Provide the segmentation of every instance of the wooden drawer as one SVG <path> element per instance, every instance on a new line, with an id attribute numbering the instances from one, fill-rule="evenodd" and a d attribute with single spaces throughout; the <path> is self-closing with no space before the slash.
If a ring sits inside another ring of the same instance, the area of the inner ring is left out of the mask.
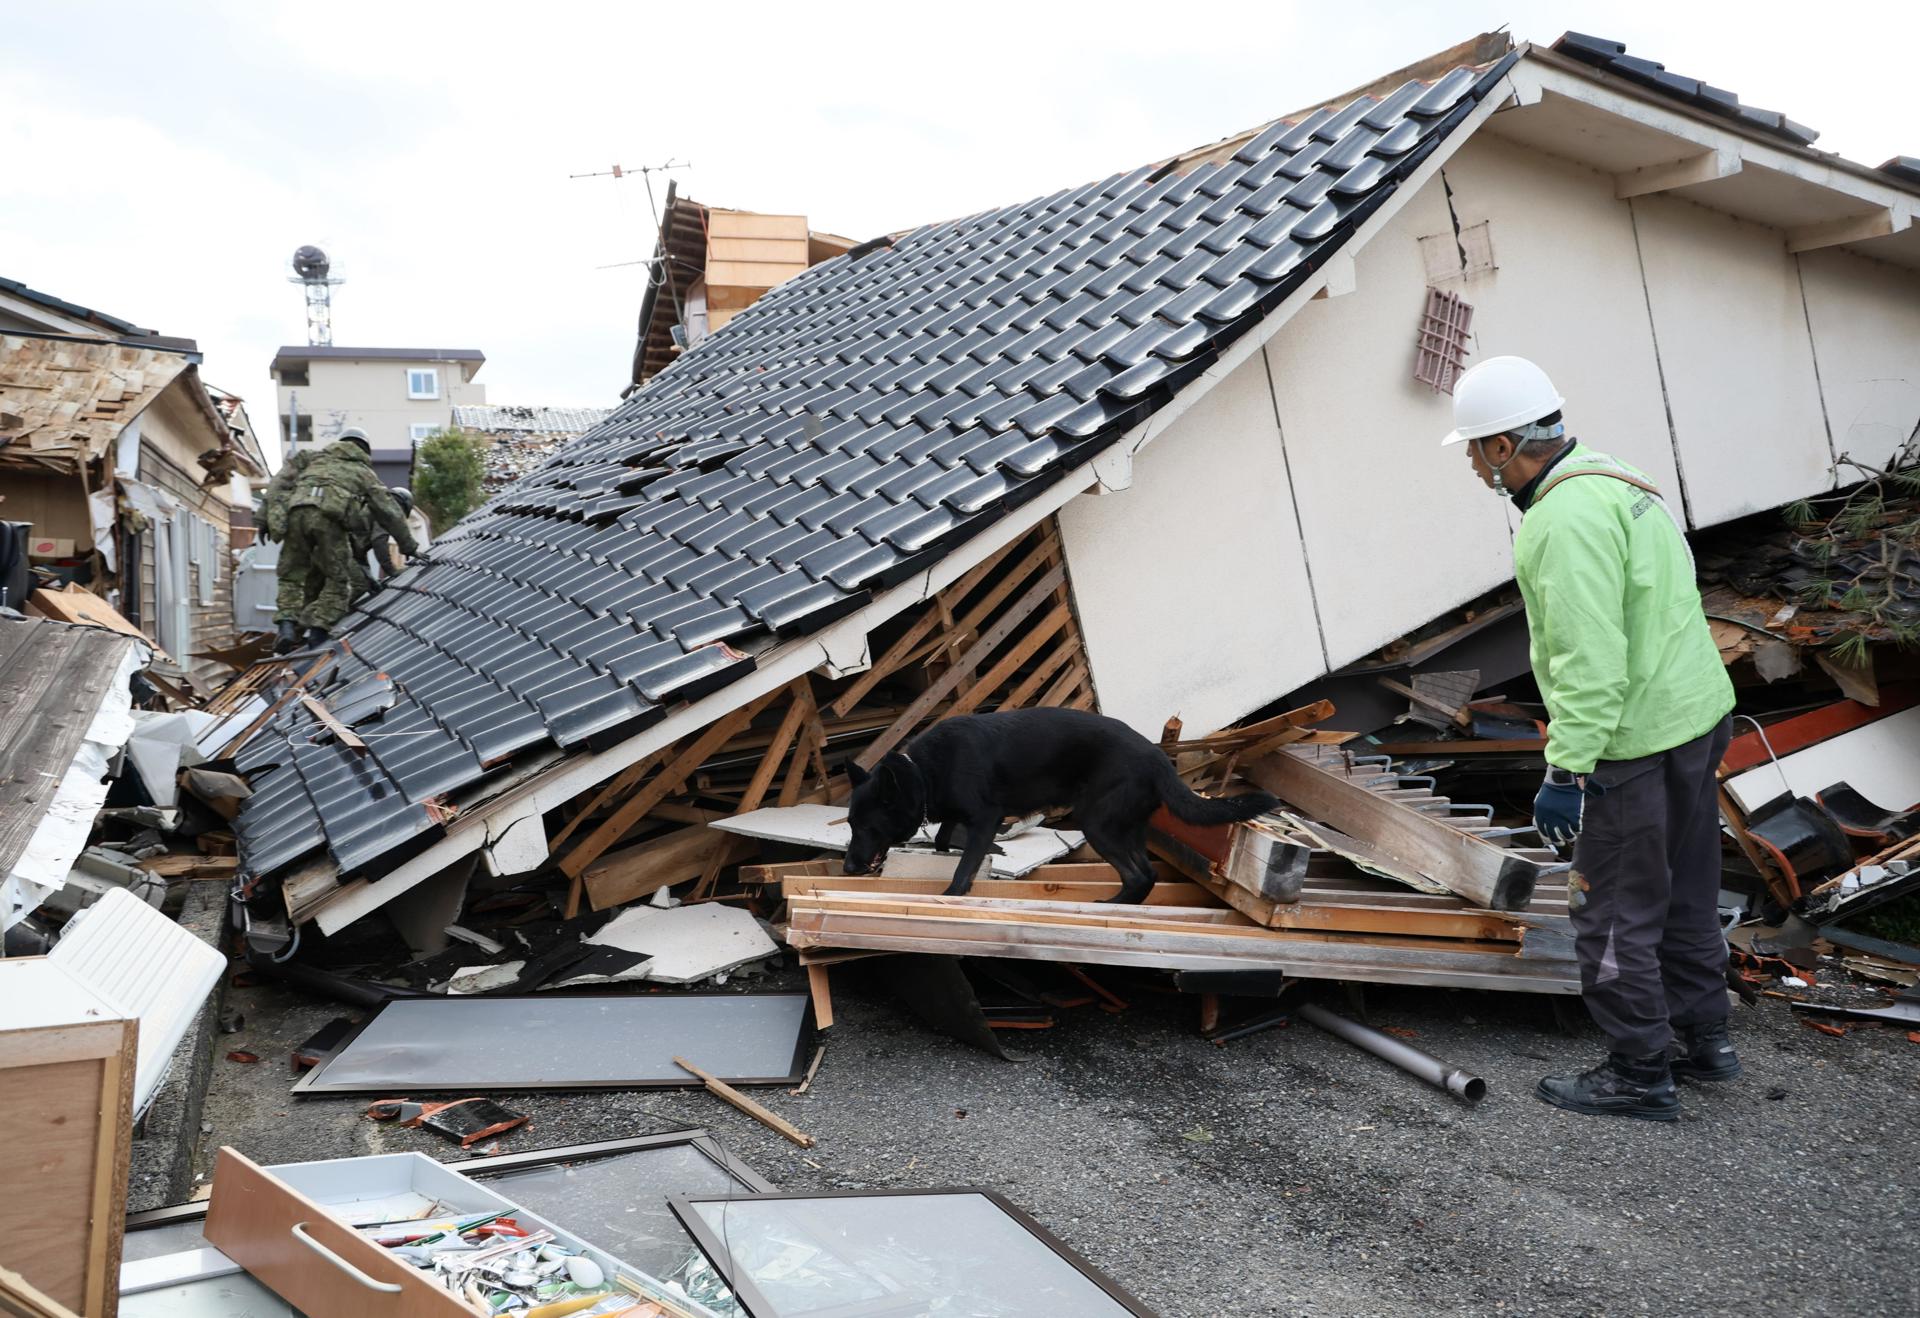
<path id="1" fill-rule="evenodd" d="M 326 1206 L 296 1188 L 299 1167 L 324 1167 L 330 1164 L 307 1164 L 270 1173 L 228 1147 L 219 1151 L 205 1228 L 206 1240 L 299 1310 L 312 1316 L 351 1315 L 355 1318 L 471 1318 L 475 1310 L 351 1228 L 342 1210 L 356 1201 L 351 1198 Z M 445 1202 L 448 1212 L 482 1212 L 505 1207 L 507 1203 L 457 1174 L 446 1173 L 454 1191 Z M 384 1188 L 376 1180 L 368 1183 L 358 1202 L 377 1198 Z M 386 1162 L 382 1159 L 351 1159 L 331 1166 Z"/>

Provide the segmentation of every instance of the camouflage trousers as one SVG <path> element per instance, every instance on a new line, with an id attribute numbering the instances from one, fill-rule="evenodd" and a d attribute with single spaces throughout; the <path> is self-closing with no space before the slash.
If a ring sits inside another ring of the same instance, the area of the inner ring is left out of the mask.
<path id="1" fill-rule="evenodd" d="M 290 511 L 279 557 L 275 621 L 291 620 L 303 626 L 331 629 L 358 598 L 370 590 L 363 554 L 356 554 L 352 537 L 345 527 L 316 508 L 304 507 Z"/>

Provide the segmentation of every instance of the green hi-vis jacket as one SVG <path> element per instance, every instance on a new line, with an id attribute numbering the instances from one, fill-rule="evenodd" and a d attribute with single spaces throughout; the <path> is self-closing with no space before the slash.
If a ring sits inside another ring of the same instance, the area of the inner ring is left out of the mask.
<path id="1" fill-rule="evenodd" d="M 1617 476 L 1651 484 L 1643 474 L 1609 456 L 1579 445 L 1548 472 L 1526 512 L 1514 545 L 1516 576 L 1527 610 L 1533 671 L 1550 714 L 1547 763 L 1574 773 L 1590 773 L 1597 761 L 1633 759 L 1667 750 L 1710 732 L 1734 705 L 1733 689 L 1705 618 L 1690 551 L 1673 517 L 1657 494 Z"/>

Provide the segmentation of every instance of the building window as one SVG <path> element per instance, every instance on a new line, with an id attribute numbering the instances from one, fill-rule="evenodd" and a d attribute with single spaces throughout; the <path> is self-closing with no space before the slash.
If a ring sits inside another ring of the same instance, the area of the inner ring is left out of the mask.
<path id="1" fill-rule="evenodd" d="M 309 387 L 309 375 L 307 366 L 303 365 L 298 367 L 283 368 L 279 374 L 279 383 L 286 387 Z"/>
<path id="2" fill-rule="evenodd" d="M 413 443 L 417 444 L 435 434 L 441 427 L 435 423 L 410 423 L 409 428 L 410 437 Z"/>
<path id="3" fill-rule="evenodd" d="M 409 368 L 407 372 L 408 392 L 409 399 L 418 400 L 434 400 L 440 397 L 437 368 Z"/>

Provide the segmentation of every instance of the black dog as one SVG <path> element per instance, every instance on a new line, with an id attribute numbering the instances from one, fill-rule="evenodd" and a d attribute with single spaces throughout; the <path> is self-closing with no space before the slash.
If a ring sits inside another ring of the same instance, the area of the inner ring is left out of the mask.
<path id="1" fill-rule="evenodd" d="M 926 821 L 939 824 L 934 845 L 946 851 L 956 828 L 964 831 L 964 850 L 946 895 L 965 895 L 1004 818 L 1064 805 L 1071 807 L 1074 825 L 1098 853 L 1121 874 L 1123 887 L 1113 901 L 1137 904 L 1144 900 L 1155 881 L 1146 842 L 1148 817 L 1162 804 L 1187 824 L 1212 825 L 1249 819 L 1274 807 L 1278 800 L 1265 792 L 1220 799 L 1200 797 L 1187 788 L 1162 750 L 1118 720 L 1074 709 L 1036 708 L 952 718 L 938 723 L 878 763 L 871 774 L 850 766 L 854 787 L 849 814 L 852 836 L 845 862 L 846 874 L 878 873 L 890 847 L 905 843 Z"/>

